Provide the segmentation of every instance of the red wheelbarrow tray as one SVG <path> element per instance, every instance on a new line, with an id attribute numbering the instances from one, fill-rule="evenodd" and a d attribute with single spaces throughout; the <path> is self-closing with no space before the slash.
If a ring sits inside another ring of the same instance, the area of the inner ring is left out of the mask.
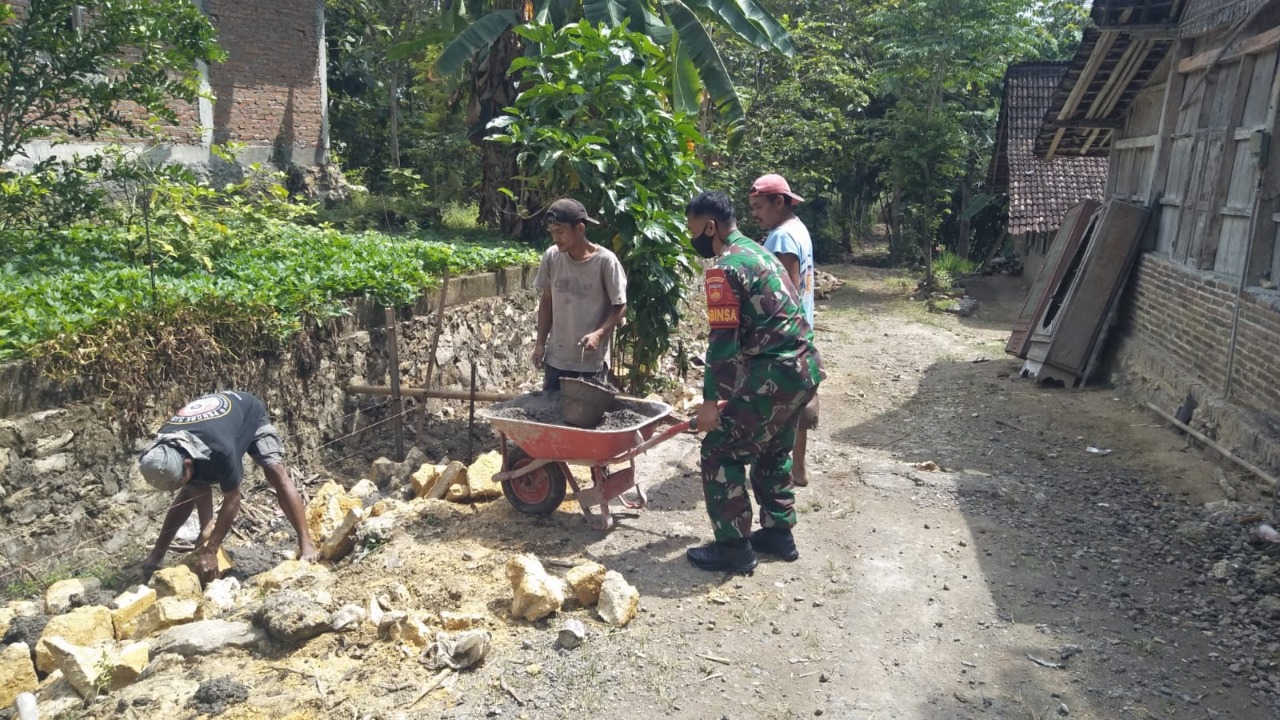
<path id="1" fill-rule="evenodd" d="M 605 430 L 586 429 L 569 426 L 548 424 L 492 415 L 487 409 L 476 409 L 477 416 L 488 421 L 534 460 L 554 460 L 578 464 L 598 464 L 624 455 L 652 437 L 658 426 L 671 423 L 672 407 L 665 403 L 634 398 L 618 397 L 640 405 L 635 410 L 647 416 L 644 420 L 626 428 Z"/>

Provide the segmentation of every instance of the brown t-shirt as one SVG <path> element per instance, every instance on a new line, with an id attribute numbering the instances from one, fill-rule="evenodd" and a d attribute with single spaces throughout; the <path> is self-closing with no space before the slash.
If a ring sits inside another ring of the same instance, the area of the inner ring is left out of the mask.
<path id="1" fill-rule="evenodd" d="M 597 329 L 614 306 L 626 303 L 626 278 L 618 258 L 606 248 L 597 246 L 594 254 L 584 260 L 575 260 L 566 252 L 562 252 L 553 245 L 544 254 L 535 281 L 535 287 L 542 292 L 550 288 L 552 299 L 552 323 L 546 346 L 545 362 L 558 369 L 568 371 L 594 372 L 600 370 L 610 357 L 611 333 L 605 335 L 597 351 L 584 353 L 578 342 L 583 336 Z"/>

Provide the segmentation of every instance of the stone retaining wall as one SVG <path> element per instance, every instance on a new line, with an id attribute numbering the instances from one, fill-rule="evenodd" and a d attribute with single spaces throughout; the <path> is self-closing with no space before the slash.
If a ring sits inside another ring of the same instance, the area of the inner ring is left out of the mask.
<path id="1" fill-rule="evenodd" d="M 0 590 L 15 577 L 5 575 L 16 563 L 40 562 L 48 572 L 48 555 L 82 545 L 74 556 L 111 558 L 122 549 L 147 541 L 170 497 L 150 491 L 136 471 L 135 455 L 148 438 L 122 437 L 107 399 L 92 396 L 85 388 L 58 386 L 43 380 L 22 362 L 0 366 L 0 528 Z M 355 302 L 348 317 L 332 322 L 319 349 L 303 361 L 291 352 L 260 359 L 252 374 L 256 380 L 240 388 L 262 396 L 285 440 L 290 464 L 304 473 L 319 465 L 332 444 L 362 427 L 387 417 L 387 398 L 348 396 L 347 384 L 388 385 L 385 312 L 373 302 Z M 437 356 L 437 387 L 464 387 L 469 380 L 470 362 L 476 361 L 478 390 L 522 390 L 532 387 L 536 375 L 528 360 L 535 340 L 536 296 L 531 289 L 535 268 L 510 268 L 500 272 L 456 278 L 450 284 Z M 401 380 L 409 386 L 424 386 L 439 290 L 425 294 L 415 307 L 402 312 L 398 326 Z M 177 405 L 221 385 L 216 377 L 199 386 L 169 388 L 153 401 L 149 427 L 157 428 Z M 253 468 L 246 477 L 256 483 L 260 472 Z M 389 422 L 378 431 L 389 436 Z"/>

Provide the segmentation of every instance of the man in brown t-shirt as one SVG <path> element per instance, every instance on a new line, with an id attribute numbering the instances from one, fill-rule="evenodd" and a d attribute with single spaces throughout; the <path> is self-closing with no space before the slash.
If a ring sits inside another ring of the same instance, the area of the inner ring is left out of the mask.
<path id="1" fill-rule="evenodd" d="M 576 377 L 606 384 L 613 329 L 621 322 L 626 310 L 626 278 L 620 262 L 610 250 L 589 241 L 586 236 L 586 225 L 599 223 L 588 216 L 583 204 L 571 199 L 560 199 L 547 209 L 547 225 L 554 244 L 544 253 L 534 285 L 542 293 L 538 310 L 536 343 L 532 359 L 534 366 L 544 371 L 543 391 L 559 390 L 561 378 Z"/>

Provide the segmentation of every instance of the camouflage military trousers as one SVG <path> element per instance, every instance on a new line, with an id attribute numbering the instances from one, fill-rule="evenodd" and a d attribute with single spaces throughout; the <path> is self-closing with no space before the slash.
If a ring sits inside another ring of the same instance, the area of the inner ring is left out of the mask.
<path id="1" fill-rule="evenodd" d="M 717 541 L 750 536 L 752 521 L 752 506 L 747 494 L 747 465 L 751 464 L 750 485 L 760 510 L 760 526 L 787 528 L 795 526 L 794 491 L 791 478 L 792 452 L 801 411 L 816 393 L 816 388 L 805 389 L 802 382 L 780 383 L 768 378 L 770 392 L 757 394 L 750 391 L 762 385 L 748 381 L 721 411 L 719 426 L 705 437 L 701 446 L 701 473 L 707 509 Z"/>

